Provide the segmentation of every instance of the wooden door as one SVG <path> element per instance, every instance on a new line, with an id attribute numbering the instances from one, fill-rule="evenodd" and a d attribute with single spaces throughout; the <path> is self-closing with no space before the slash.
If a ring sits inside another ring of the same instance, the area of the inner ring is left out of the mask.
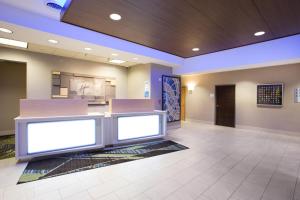
<path id="1" fill-rule="evenodd" d="M 185 121 L 186 116 L 185 109 L 185 105 L 186 93 L 186 89 L 187 91 L 186 87 L 182 87 L 181 90 L 181 120 L 184 121 Z"/>
<path id="2" fill-rule="evenodd" d="M 235 85 L 225 85 L 221 86 L 216 86 L 215 90 L 216 94 L 216 106 L 215 110 L 216 110 L 215 124 L 218 125 L 231 127 L 235 127 Z"/>

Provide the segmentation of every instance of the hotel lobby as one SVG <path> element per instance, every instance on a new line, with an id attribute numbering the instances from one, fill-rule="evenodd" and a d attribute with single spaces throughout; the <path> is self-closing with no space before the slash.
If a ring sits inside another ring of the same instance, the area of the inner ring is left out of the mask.
<path id="1" fill-rule="evenodd" d="M 0 0 L 0 200 L 300 200 L 300 0 L 290 0 L 140 0 Z"/>

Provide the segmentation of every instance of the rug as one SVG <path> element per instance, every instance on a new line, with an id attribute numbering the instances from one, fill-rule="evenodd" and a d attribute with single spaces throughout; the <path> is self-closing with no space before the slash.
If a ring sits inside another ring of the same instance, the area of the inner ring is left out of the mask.
<path id="1" fill-rule="evenodd" d="M 172 141 L 168 140 L 162 140 L 158 141 L 150 142 L 120 147 L 107 148 L 95 152 L 83 153 L 75 153 L 69 154 L 62 156 L 53 157 L 42 160 L 30 161 L 25 169 L 18 182 L 18 184 L 39 180 L 63 175 L 78 172 L 112 165 L 146 158 L 165 154 L 182 150 L 188 149 L 189 148 L 182 145 Z"/>
<path id="2" fill-rule="evenodd" d="M 15 157 L 15 136 L 13 135 L 10 135 L 6 136 L 0 136 L 0 160 L 4 159 L 9 158 Z"/>

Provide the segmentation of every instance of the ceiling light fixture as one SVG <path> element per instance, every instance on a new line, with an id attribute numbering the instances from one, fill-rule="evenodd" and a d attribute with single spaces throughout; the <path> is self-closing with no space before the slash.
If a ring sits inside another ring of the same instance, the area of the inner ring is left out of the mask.
<path id="1" fill-rule="evenodd" d="M 93 50 L 92 49 L 88 47 L 87 47 L 85 48 L 84 49 L 84 50 L 89 51 Z"/>
<path id="2" fill-rule="evenodd" d="M 118 54 L 117 53 L 113 53 L 110 55 L 114 56 L 118 56 Z"/>
<path id="3" fill-rule="evenodd" d="M 121 18 L 121 15 L 114 13 L 112 14 L 110 14 L 110 18 L 115 21 L 117 21 L 121 20 L 122 16 Z"/>
<path id="4" fill-rule="evenodd" d="M 49 39 L 48 42 L 53 44 L 57 44 L 59 42 L 57 40 Z"/>
<path id="5" fill-rule="evenodd" d="M 116 59 L 112 59 L 108 62 L 116 64 L 121 64 L 127 62 L 122 60 Z"/>
<path id="6" fill-rule="evenodd" d="M 6 33 L 12 34 L 14 32 L 10 30 L 5 28 L 0 28 L 0 31 Z"/>
<path id="7" fill-rule="evenodd" d="M 197 48 L 193 48 L 192 51 L 199 51 L 201 49 Z"/>
<path id="8" fill-rule="evenodd" d="M 138 58 L 136 57 L 134 58 L 132 59 L 134 60 L 138 60 Z"/>
<path id="9" fill-rule="evenodd" d="M 255 33 L 254 32 L 254 36 L 261 36 L 265 34 L 265 32 L 264 31 L 260 31 Z"/>
<path id="10" fill-rule="evenodd" d="M 23 48 L 27 48 L 28 47 L 28 43 L 26 42 L 25 42 L 14 40 L 4 38 L 0 38 L 0 44 L 12 46 L 17 47 Z"/>

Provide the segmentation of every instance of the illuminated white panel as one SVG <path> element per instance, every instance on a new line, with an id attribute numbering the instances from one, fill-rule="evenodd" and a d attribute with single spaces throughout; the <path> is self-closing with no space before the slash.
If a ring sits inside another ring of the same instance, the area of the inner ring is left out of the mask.
<path id="1" fill-rule="evenodd" d="M 64 149 L 95 144 L 96 140 L 95 119 L 91 119 L 89 120 L 76 120 L 70 121 L 50 122 L 28 123 L 28 153 L 34 153 Z"/>
<path id="2" fill-rule="evenodd" d="M 150 115 L 146 116 L 142 116 L 124 117 L 119 117 L 118 120 L 118 140 L 123 140 L 137 138 L 145 137 L 150 136 L 159 135 L 160 131 L 160 128 L 159 115 Z"/>

